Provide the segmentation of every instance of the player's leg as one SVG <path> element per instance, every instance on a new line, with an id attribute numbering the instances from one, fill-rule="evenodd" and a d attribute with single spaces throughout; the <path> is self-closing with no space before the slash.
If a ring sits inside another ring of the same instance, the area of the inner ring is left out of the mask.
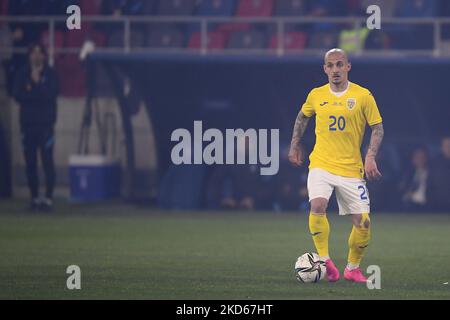
<path id="1" fill-rule="evenodd" d="M 349 249 L 347 269 L 352 270 L 358 268 L 364 256 L 365 251 L 369 244 L 371 234 L 370 225 L 371 224 L 369 215 L 367 212 L 362 214 L 354 214 L 351 216 L 353 225 L 352 231 L 349 238 Z"/>
<path id="2" fill-rule="evenodd" d="M 340 215 L 350 215 L 353 224 L 348 243 L 349 249 L 348 258 L 348 262 L 344 272 L 344 277 L 348 280 L 356 282 L 366 282 L 366 279 L 362 273 L 359 266 L 363 257 L 370 240 L 370 216 L 369 218 L 370 206 L 366 185 L 363 179 L 342 178 L 340 183 L 336 188 L 336 196 L 339 206 Z"/>
<path id="3" fill-rule="evenodd" d="M 328 198 L 318 197 L 310 200 L 311 209 L 309 217 L 309 227 L 312 238 L 318 254 L 320 256 L 321 260 L 325 261 L 330 258 L 329 255 L 329 237 L 330 229 L 328 220 L 326 215 L 326 211 L 328 204 Z"/>
<path id="4" fill-rule="evenodd" d="M 322 261 L 325 261 L 327 268 L 327 277 L 329 281 L 336 281 L 340 278 L 338 270 L 330 258 L 329 251 L 329 240 L 330 228 L 326 213 L 328 202 L 334 188 L 331 175 L 326 171 L 319 169 L 311 169 L 308 176 L 308 191 L 310 200 L 311 210 L 309 217 L 309 227 L 316 250 Z"/>
<path id="5" fill-rule="evenodd" d="M 348 244 L 349 245 L 348 262 L 344 272 L 344 277 L 348 280 L 356 282 L 366 282 L 367 280 L 363 274 L 360 268 L 360 264 L 364 256 L 365 251 L 369 244 L 371 234 L 370 225 L 370 219 L 368 213 L 364 213 L 362 214 L 352 214 L 352 219 L 353 225 L 351 233 L 349 237 Z"/>
<path id="6" fill-rule="evenodd" d="M 39 207 L 38 175 L 37 168 L 37 154 L 38 144 L 34 130 L 27 128 L 22 128 L 22 144 L 24 156 L 26 167 L 26 175 L 31 198 L 30 205 L 30 210 L 37 210 Z"/>
<path id="7" fill-rule="evenodd" d="M 44 171 L 45 176 L 46 188 L 45 197 L 42 202 L 42 209 L 48 211 L 52 209 L 53 203 L 53 192 L 55 180 L 55 173 L 53 155 L 54 138 L 53 127 L 43 127 L 41 132 L 40 139 L 39 147 L 41 155 L 41 159 Z"/>

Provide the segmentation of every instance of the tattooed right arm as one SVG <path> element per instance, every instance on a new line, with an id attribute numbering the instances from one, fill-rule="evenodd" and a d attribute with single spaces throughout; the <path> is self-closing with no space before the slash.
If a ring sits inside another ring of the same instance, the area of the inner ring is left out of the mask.
<path id="1" fill-rule="evenodd" d="M 303 155 L 300 144 L 301 138 L 302 138 L 308 123 L 309 118 L 304 115 L 302 111 L 300 111 L 297 116 L 294 127 L 293 132 L 288 158 L 291 163 L 297 166 L 301 166 L 303 163 Z"/>
<path id="2" fill-rule="evenodd" d="M 293 132 L 291 143 L 291 148 L 299 148 L 300 146 L 300 141 L 305 131 L 309 121 L 309 118 L 304 115 L 302 111 L 300 111 L 297 116 L 294 127 Z"/>

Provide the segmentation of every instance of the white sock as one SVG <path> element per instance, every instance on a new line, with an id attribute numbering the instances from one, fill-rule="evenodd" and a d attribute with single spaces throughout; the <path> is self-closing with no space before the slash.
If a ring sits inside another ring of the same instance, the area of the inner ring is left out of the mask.
<path id="1" fill-rule="evenodd" d="M 360 267 L 358 266 L 360 265 L 348 263 L 347 265 L 347 269 L 351 271 L 356 269 Z"/>
<path id="2" fill-rule="evenodd" d="M 319 259 L 320 261 L 324 261 L 324 262 L 328 260 L 329 259 L 331 258 L 328 256 L 320 256 Z"/>

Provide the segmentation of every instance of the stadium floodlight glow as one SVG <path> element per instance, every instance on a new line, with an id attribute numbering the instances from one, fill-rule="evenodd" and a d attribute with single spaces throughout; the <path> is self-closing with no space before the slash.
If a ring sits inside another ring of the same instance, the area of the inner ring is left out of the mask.
<path id="1" fill-rule="evenodd" d="M 225 129 L 225 139 L 223 134 L 219 129 L 211 128 L 203 132 L 203 126 L 202 121 L 194 121 L 194 128 L 193 139 L 189 130 L 182 128 L 177 129 L 172 132 L 171 141 L 179 142 L 172 148 L 171 157 L 172 161 L 175 165 L 188 164 L 205 164 L 210 165 L 217 164 L 221 165 L 246 164 L 248 154 L 248 164 L 260 164 L 260 175 L 274 175 L 278 173 L 279 167 L 279 129 L 270 129 L 270 155 L 268 152 L 269 147 L 268 138 L 268 129 L 248 129 L 244 131 L 243 129 Z M 203 148 L 203 142 L 210 142 Z"/>

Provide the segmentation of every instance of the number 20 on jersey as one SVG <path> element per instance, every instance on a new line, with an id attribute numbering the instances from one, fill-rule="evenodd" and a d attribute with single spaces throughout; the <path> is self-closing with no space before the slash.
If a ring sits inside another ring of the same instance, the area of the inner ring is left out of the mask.
<path id="1" fill-rule="evenodd" d="M 346 121 L 344 117 L 342 116 L 337 117 L 335 116 L 329 116 L 330 122 L 329 127 L 329 131 L 338 131 L 336 130 L 342 131 L 344 130 L 346 125 Z"/>

